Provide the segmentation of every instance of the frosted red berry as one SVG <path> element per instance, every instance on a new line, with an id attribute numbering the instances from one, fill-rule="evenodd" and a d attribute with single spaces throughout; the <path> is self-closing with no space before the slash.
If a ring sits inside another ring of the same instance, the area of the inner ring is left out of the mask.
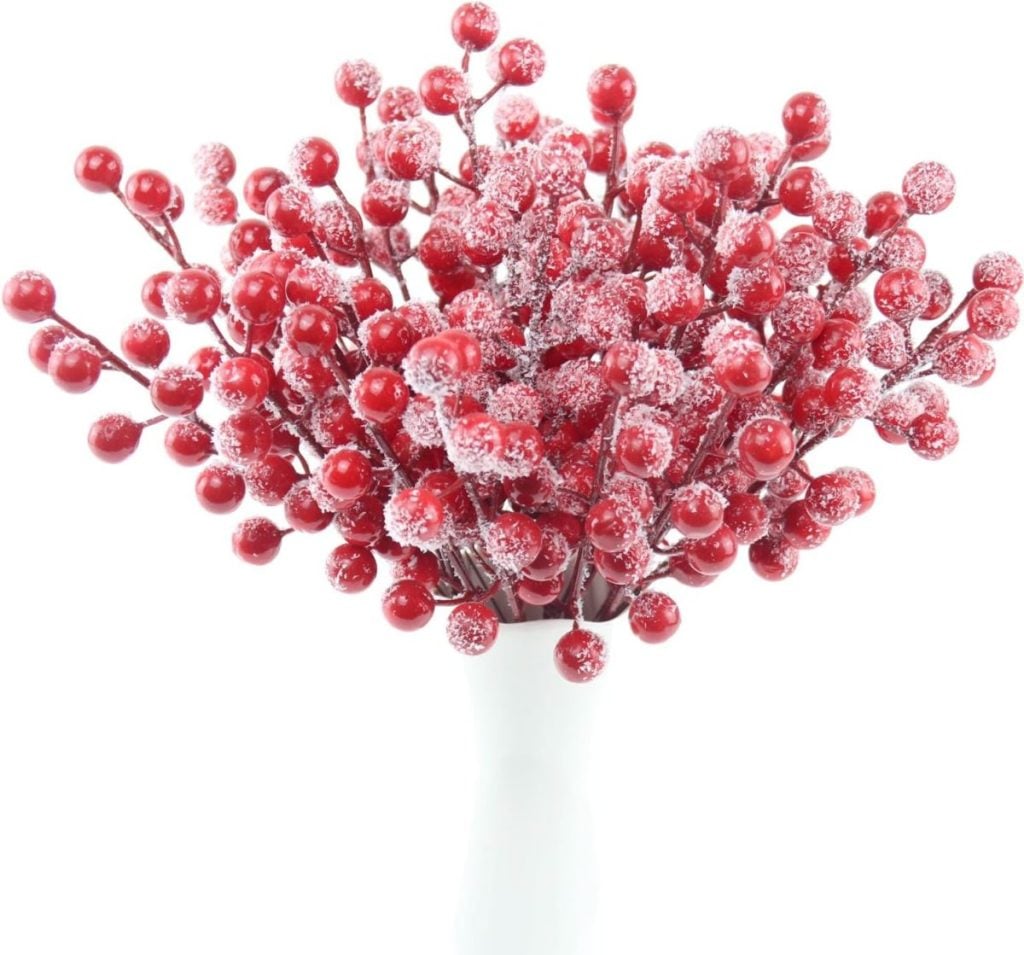
<path id="1" fill-rule="evenodd" d="M 607 657 L 607 649 L 603 640 L 596 634 L 591 631 L 580 628 L 576 628 L 564 635 L 557 643 L 555 649 L 555 660 L 558 671 L 566 680 L 576 683 L 584 683 L 593 680 L 603 671 Z"/>
<path id="2" fill-rule="evenodd" d="M 91 146 L 83 150 L 76 159 L 74 170 L 76 178 L 85 189 L 95 193 L 114 192 L 118 190 L 123 176 L 123 166 L 119 156 L 111 149 L 101 146 Z"/>

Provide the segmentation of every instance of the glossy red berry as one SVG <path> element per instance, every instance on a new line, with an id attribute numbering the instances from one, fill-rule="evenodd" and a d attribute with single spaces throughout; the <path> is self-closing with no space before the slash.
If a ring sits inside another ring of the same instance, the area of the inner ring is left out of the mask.
<path id="1" fill-rule="evenodd" d="M 91 389 L 98 381 L 102 368 L 102 357 L 98 350 L 89 342 L 73 337 L 68 337 L 59 342 L 52 348 L 48 362 L 48 372 L 52 380 L 62 389 L 71 393 L 82 393 Z"/>
<path id="2" fill-rule="evenodd" d="M 250 411 L 262 405 L 269 395 L 272 370 L 264 360 L 251 357 L 238 356 L 228 358 L 220 362 L 211 375 L 211 384 L 218 399 L 227 407 L 235 411 Z"/>
<path id="3" fill-rule="evenodd" d="M 88 444 L 93 453 L 103 461 L 114 463 L 122 461 L 134 453 L 138 446 L 143 430 L 142 425 L 121 414 L 109 414 L 100 418 L 91 426 L 88 436 Z"/>
<path id="4" fill-rule="evenodd" d="M 587 92 L 591 106 L 595 111 L 612 120 L 618 120 L 631 108 L 636 96 L 636 83 L 633 74 L 625 67 L 614 65 L 607 65 L 599 68 L 592 73 L 588 81 Z"/>
<path id="5" fill-rule="evenodd" d="M 254 271 L 245 273 L 237 277 L 232 288 L 231 297 L 232 303 L 237 314 L 245 323 L 256 325 L 274 324 L 283 315 L 285 304 L 284 285 L 271 273 L 263 271 Z"/>
<path id="6" fill-rule="evenodd" d="M 673 499 L 670 511 L 670 517 L 673 527 L 686 538 L 697 539 L 708 537 L 720 528 L 724 521 L 726 502 L 723 496 L 706 484 L 694 483 L 679 489 Z"/>
<path id="7" fill-rule="evenodd" d="M 164 325 L 154 319 L 144 318 L 130 324 L 121 335 L 121 349 L 126 358 L 133 364 L 143 367 L 154 368 L 159 366 L 170 352 L 170 337 Z"/>
<path id="8" fill-rule="evenodd" d="M 205 391 L 203 377 L 189 366 L 174 366 L 162 370 L 151 379 L 150 394 L 154 406 L 160 413 L 170 416 L 186 416 L 196 411 L 203 399 Z"/>
<path id="9" fill-rule="evenodd" d="M 341 502 L 353 501 L 367 493 L 371 488 L 373 480 L 372 469 L 368 458 L 359 451 L 348 449 L 337 449 L 330 452 L 321 465 L 320 478 L 324 488 Z"/>
<path id="10" fill-rule="evenodd" d="M 629 622 L 633 633 L 646 643 L 661 643 L 673 636 L 678 630 L 681 618 L 678 606 L 672 598 L 665 594 L 655 591 L 645 591 L 635 598 L 629 609 Z"/>
<path id="11" fill-rule="evenodd" d="M 91 146 L 83 150 L 77 157 L 74 168 L 76 179 L 87 190 L 98 193 L 118 191 L 123 174 L 123 168 L 120 158 L 114 151 L 102 146 Z"/>
<path id="12" fill-rule="evenodd" d="M 55 304 L 56 292 L 50 280 L 40 273 L 33 271 L 24 271 L 14 274 L 6 283 L 3 290 L 3 306 L 13 318 L 29 323 L 35 323 L 52 316 Z"/>
<path id="13" fill-rule="evenodd" d="M 164 288 L 163 303 L 168 317 L 178 319 L 188 324 L 196 324 L 207 321 L 217 315 L 222 301 L 220 282 L 208 271 L 201 268 L 193 268 L 184 270 L 169 277 Z"/>
<path id="14" fill-rule="evenodd" d="M 124 196 L 128 208 L 137 215 L 147 218 L 158 218 L 170 210 L 174 197 L 170 181 L 162 173 L 152 170 L 143 170 L 130 175 L 125 183 Z"/>
<path id="15" fill-rule="evenodd" d="M 232 543 L 235 554 L 246 563 L 257 565 L 267 564 L 275 558 L 279 551 L 283 532 L 266 518 L 258 517 L 248 519 L 240 523 L 233 534 Z"/>
<path id="16" fill-rule="evenodd" d="M 759 480 L 769 480 L 783 473 L 792 461 L 796 452 L 796 443 L 791 429 L 783 421 L 773 418 L 759 418 L 749 423 L 740 433 L 737 445 L 740 464 L 746 471 Z"/>
<path id="17" fill-rule="evenodd" d="M 827 132 L 829 123 L 829 111 L 823 99 L 815 94 L 806 92 L 793 95 L 786 103 L 782 115 L 782 122 L 790 143 L 801 143 L 817 139 Z"/>
<path id="18" fill-rule="evenodd" d="M 435 608 L 435 600 L 429 591 L 422 584 L 412 580 L 404 580 L 391 585 L 385 593 L 382 602 L 382 607 L 385 618 L 393 627 L 405 631 L 414 631 L 422 628 L 429 623 Z"/>
<path id="19" fill-rule="evenodd" d="M 367 589 L 375 580 L 377 573 L 377 563 L 371 551 L 365 547 L 346 543 L 335 548 L 328 557 L 326 568 L 327 577 L 334 588 L 344 593 L 358 593 Z"/>
<path id="20" fill-rule="evenodd" d="M 555 662 L 559 673 L 567 680 L 576 683 L 583 683 L 591 681 L 601 673 L 605 665 L 607 657 L 607 649 L 603 640 L 596 633 L 580 628 L 575 628 L 562 636 L 556 645 L 554 653 Z"/>
<path id="21" fill-rule="evenodd" d="M 165 448 L 172 460 L 185 466 L 197 465 L 211 456 L 214 452 L 213 439 L 209 431 L 197 423 L 189 420 L 178 419 L 170 423 L 164 435 Z"/>

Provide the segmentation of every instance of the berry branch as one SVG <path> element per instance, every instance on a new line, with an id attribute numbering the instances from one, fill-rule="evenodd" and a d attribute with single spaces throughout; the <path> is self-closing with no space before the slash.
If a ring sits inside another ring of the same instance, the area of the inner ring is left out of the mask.
<path id="1" fill-rule="evenodd" d="M 394 578 L 383 594 L 383 617 L 402 631 L 424 628 L 438 606 L 450 608 L 446 633 L 457 650 L 475 656 L 493 645 L 501 623 L 546 617 L 573 621 L 554 651 L 559 672 L 578 683 L 594 678 L 605 664 L 606 642 L 584 624 L 627 612 L 634 634 L 657 644 L 681 626 L 678 603 L 654 584 L 707 587 L 734 565 L 743 547 L 757 576 L 782 581 L 839 526 L 872 507 L 875 484 L 860 468 L 813 472 L 811 452 L 865 420 L 883 440 L 934 461 L 953 451 L 959 439 L 944 387 L 984 385 L 996 368 L 992 345 L 1016 329 L 1022 268 L 1005 252 L 982 256 L 958 305 L 946 276 L 925 266 L 928 251 L 915 226 L 953 201 L 956 181 L 939 162 L 913 165 L 896 191 L 880 191 L 866 201 L 830 186 L 813 164 L 831 145 L 831 118 L 820 96 L 799 92 L 783 106 L 780 137 L 715 126 L 685 148 L 655 141 L 630 151 L 626 141 L 638 85 L 625 66 L 600 66 L 585 86 L 593 131 L 545 115 L 524 91 L 545 74 L 545 52 L 529 38 L 498 43 L 499 19 L 484 3 L 466 3 L 451 19 L 457 64 L 431 66 L 414 87 L 384 86 L 378 70 L 364 59 L 344 62 L 334 76 L 335 93 L 357 116 L 350 159 L 318 136 L 296 143 L 284 168 L 258 166 L 235 192 L 236 157 L 226 145 L 210 142 L 195 153 L 195 211 L 206 224 L 226 229 L 221 271 L 187 259 L 174 225 L 185 208 L 182 191 L 161 171 L 125 173 L 120 158 L 106 146 L 83 149 L 74 169 L 81 186 L 119 201 L 175 264 L 142 283 L 144 316 L 125 325 L 118 353 L 58 315 L 53 284 L 39 272 L 18 272 L 3 287 L 3 305 L 16 319 L 39 325 L 30 340 L 29 359 L 66 392 L 87 392 L 107 370 L 125 374 L 147 390 L 152 409 L 139 416 L 104 415 L 89 430 L 89 446 L 103 461 L 124 461 L 158 427 L 171 460 L 198 469 L 195 496 L 211 514 L 232 514 L 245 503 L 279 510 L 283 527 L 260 512 L 239 522 L 231 539 L 237 556 L 257 566 L 333 527 L 341 542 L 327 548 L 327 579 L 342 594 L 368 590 L 384 562 Z M 212 341 L 178 364 L 170 361 L 173 329 L 180 324 L 206 327 Z M 441 166 L 442 122 L 448 116 L 465 142 L 458 165 Z M 479 133 L 486 107 L 491 114 L 493 144 Z M 488 78 L 478 81 L 474 70 L 486 50 Z"/>

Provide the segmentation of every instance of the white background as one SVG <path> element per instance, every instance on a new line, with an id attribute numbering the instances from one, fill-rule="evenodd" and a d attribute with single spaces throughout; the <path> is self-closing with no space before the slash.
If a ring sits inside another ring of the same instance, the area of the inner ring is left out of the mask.
<path id="1" fill-rule="evenodd" d="M 118 468 L 96 462 L 83 443 L 89 421 L 107 409 L 145 413 L 141 394 L 107 382 L 82 399 L 60 393 L 22 357 L 30 329 L 5 319 L 0 326 L 3 520 L 0 529 L 0 951 L 11 955 L 106 954 L 446 953 L 474 772 L 463 668 L 437 627 L 410 636 L 384 630 L 373 594 L 347 599 L 328 588 L 320 568 L 330 540 L 291 538 L 274 566 L 250 569 L 230 555 L 231 519 L 207 516 L 191 496 L 195 473 L 169 463 L 154 432 L 136 457 Z M 986 388 L 953 394 L 963 438 L 955 457 L 935 465 L 877 441 L 865 426 L 825 450 L 820 463 L 863 465 L 878 479 L 879 501 L 872 514 L 841 529 L 783 585 L 767 585 L 740 566 L 708 590 L 680 592 L 685 626 L 668 646 L 649 648 L 613 626 L 593 787 L 602 835 L 601 952 L 749 954 L 1024 952 L 1024 770 L 1024 650 L 1020 629 L 1020 423 L 1024 354 L 1017 338 L 999 346 L 1000 371 Z M 152 11 L 96 0 L 81 5 L 19 4 L 3 13 L 0 272 L 36 266 L 53 276 L 65 314 L 113 342 L 139 310 L 137 287 L 166 261 L 113 201 L 82 192 L 70 172 L 78 148 L 95 141 L 116 147 L 130 167 L 165 167 L 192 195 L 191 152 L 201 142 L 220 138 L 234 147 L 242 169 L 284 163 L 293 141 L 312 133 L 354 143 L 356 117 L 335 98 L 331 75 L 340 60 L 365 54 L 383 69 L 386 82 L 414 84 L 428 65 L 457 61 L 446 23 L 454 4 L 177 3 Z M 1002 248 L 1024 253 L 1018 38 L 995 3 L 976 1 L 956 14 L 904 13 L 895 5 L 752 4 L 667 6 L 647 0 L 613 8 L 517 0 L 500 8 L 506 36 L 533 35 L 548 50 L 549 72 L 535 92 L 547 111 L 586 124 L 585 79 L 595 65 L 616 60 L 632 66 L 641 88 L 630 141 L 662 137 L 682 148 L 711 123 L 777 131 L 780 106 L 796 89 L 818 90 L 833 106 L 834 147 L 819 164 L 834 186 L 866 195 L 895 186 L 913 161 L 941 158 L 958 174 L 959 195 L 950 212 L 922 224 L 931 260 L 963 289 L 977 254 Z M 185 247 L 212 261 L 221 240 L 189 219 Z"/>

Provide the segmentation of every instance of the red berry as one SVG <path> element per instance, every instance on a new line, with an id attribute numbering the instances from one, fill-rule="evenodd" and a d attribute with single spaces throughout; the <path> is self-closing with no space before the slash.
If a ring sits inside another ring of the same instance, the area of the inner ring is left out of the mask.
<path id="1" fill-rule="evenodd" d="M 392 538 L 404 546 L 424 548 L 436 543 L 441 536 L 444 525 L 445 514 L 441 499 L 433 491 L 417 488 L 405 488 L 392 495 L 385 509 L 385 527 Z"/>
<path id="2" fill-rule="evenodd" d="M 412 631 L 423 628 L 430 621 L 435 608 L 435 600 L 426 587 L 416 581 L 404 580 L 391 585 L 385 593 L 383 598 L 382 607 L 386 620 L 397 629 L 405 631 Z"/>
<path id="3" fill-rule="evenodd" d="M 344 544 L 335 548 L 328 557 L 326 571 L 329 580 L 334 588 L 344 593 L 358 593 L 367 589 L 375 580 L 377 573 L 377 563 L 371 551 L 364 547 L 351 544 Z"/>
<path id="4" fill-rule="evenodd" d="M 935 162 L 923 162 L 917 164 L 908 171 L 902 183 L 902 191 L 908 212 L 915 214 L 932 214 L 942 211 L 949 206 L 955 195 L 955 180 L 951 172 L 942 164 Z"/>
<path id="5" fill-rule="evenodd" d="M 129 176 L 126 182 L 124 192 L 125 201 L 129 209 L 137 215 L 147 218 L 158 218 L 169 211 L 174 198 L 171 183 L 163 174 L 153 170 L 142 170 Z"/>
<path id="6" fill-rule="evenodd" d="M 12 317 L 28 323 L 35 323 L 52 316 L 55 304 L 55 290 L 50 280 L 40 273 L 32 271 L 22 271 L 14 275 L 6 282 L 3 292 L 3 303 L 5 308 Z"/>
<path id="7" fill-rule="evenodd" d="M 290 527 L 301 532 L 314 533 L 324 530 L 331 524 L 334 515 L 321 509 L 310 489 L 308 480 L 293 484 L 286 494 L 283 501 L 285 518 Z"/>
<path id="8" fill-rule="evenodd" d="M 554 655 L 556 666 L 560 674 L 570 682 L 579 683 L 589 682 L 599 675 L 603 669 L 607 658 L 607 649 L 603 640 L 595 633 L 579 628 L 575 628 L 562 636 L 556 645 Z"/>
<path id="9" fill-rule="evenodd" d="M 552 578 L 541 580 L 525 577 L 519 580 L 516 584 L 514 590 L 516 597 L 527 605 L 541 607 L 555 602 L 561 595 L 564 585 L 564 575 L 560 574 Z"/>
<path id="10" fill-rule="evenodd" d="M 150 386 L 150 395 L 155 408 L 163 414 L 170 416 L 186 416 L 196 411 L 204 397 L 204 381 L 199 373 L 187 366 L 175 366 L 161 370 L 152 380 Z"/>
<path id="11" fill-rule="evenodd" d="M 745 493 L 735 493 L 730 496 L 724 516 L 724 522 L 733 532 L 738 544 L 748 545 L 761 538 L 768 531 L 769 517 L 767 506 L 756 495 Z"/>
<path id="12" fill-rule="evenodd" d="M 178 463 L 187 466 L 199 464 L 214 453 L 213 439 L 209 432 L 197 423 L 192 421 L 179 419 L 171 422 L 164 435 L 164 443 L 169 456 Z"/>
<path id="13" fill-rule="evenodd" d="M 94 454 L 102 460 L 112 463 L 120 462 L 131 455 L 137 449 L 143 429 L 142 425 L 121 414 L 110 414 L 100 418 L 91 426 L 88 437 L 89 445 Z"/>
<path id="14" fill-rule="evenodd" d="M 332 314 L 326 309 L 314 304 L 304 304 L 295 309 L 285 318 L 282 328 L 289 345 L 303 356 L 321 356 L 328 352 L 336 343 L 338 335 L 337 322 Z"/>
<path id="15" fill-rule="evenodd" d="M 906 213 L 906 204 L 902 196 L 892 192 L 880 192 L 871 197 L 868 201 L 866 207 L 866 228 L 865 233 L 868 238 L 879 235 L 892 229 L 901 221 Z"/>
<path id="16" fill-rule="evenodd" d="M 236 411 L 248 411 L 258 408 L 268 397 L 271 380 L 271 370 L 264 360 L 250 357 L 240 356 L 225 359 L 218 364 L 211 377 L 211 384 L 219 400 L 227 407 Z"/>
<path id="17" fill-rule="evenodd" d="M 273 433 L 263 416 L 256 411 L 244 411 L 232 414 L 218 426 L 216 434 L 218 447 L 221 453 L 234 464 L 247 464 L 258 460 L 270 451 L 273 441 Z"/>
<path id="18" fill-rule="evenodd" d="M 436 66 L 427 71 L 420 80 L 419 93 L 424 106 L 428 111 L 437 115 L 452 115 L 458 112 L 469 95 L 468 85 L 464 74 L 452 67 L 444 66 Z"/>
<path id="19" fill-rule="evenodd" d="M 297 179 L 311 187 L 320 187 L 329 185 L 335 180 L 339 169 L 339 156 L 334 147 L 327 141 L 319 137 L 310 137 L 300 141 L 293 150 L 290 158 L 292 170 Z"/>
<path id="20" fill-rule="evenodd" d="M 233 534 L 232 543 L 235 554 L 245 562 L 256 565 L 264 565 L 273 560 L 279 552 L 283 532 L 266 518 L 258 517 L 248 519 L 240 523 Z"/>
<path id="21" fill-rule="evenodd" d="M 82 393 L 91 389 L 98 381 L 102 368 L 102 356 L 89 342 L 73 337 L 66 337 L 52 348 L 48 362 L 48 372 L 52 380 L 62 389 L 71 393 Z"/>
<path id="22" fill-rule="evenodd" d="M 799 553 L 788 541 L 781 537 L 765 536 L 753 543 L 749 550 L 749 558 L 753 569 L 762 578 L 771 581 L 780 581 L 791 575 L 798 565 Z"/>
<path id="23" fill-rule="evenodd" d="M 610 498 L 598 502 L 591 507 L 584 523 L 584 529 L 592 545 L 599 550 L 611 553 L 617 553 L 627 548 L 639 535 L 641 531 L 639 516 L 626 502 Z"/>
<path id="24" fill-rule="evenodd" d="M 493 44 L 498 34 L 500 26 L 496 13 L 487 5 L 476 1 L 459 6 L 452 17 L 451 26 L 452 35 L 456 43 L 467 52 L 477 52 L 485 50 Z"/>
<path id="25" fill-rule="evenodd" d="M 1004 252 L 997 252 L 982 256 L 975 265 L 973 272 L 973 282 L 976 289 L 994 288 L 1003 289 L 1011 293 L 1016 293 L 1024 283 L 1024 270 L 1019 262 L 1012 256 Z"/>
<path id="26" fill-rule="evenodd" d="M 453 608 L 446 624 L 446 631 L 449 642 L 458 652 L 471 656 L 479 655 L 492 647 L 498 635 L 499 623 L 497 615 L 491 608 L 479 603 L 462 603 Z"/>
<path id="27" fill-rule="evenodd" d="M 807 511 L 811 518 L 821 524 L 833 526 L 843 523 L 857 514 L 861 504 L 860 494 L 853 482 L 839 472 L 834 472 L 813 479 L 806 493 L 805 500 Z"/>
<path id="28" fill-rule="evenodd" d="M 545 54 L 539 45 L 531 40 L 519 38 L 507 42 L 498 50 L 497 67 L 501 79 L 513 86 L 526 86 L 537 82 L 543 75 L 546 63 Z"/>
<path id="29" fill-rule="evenodd" d="M 809 512 L 806 501 L 799 500 L 790 504 L 784 513 L 782 527 L 783 535 L 788 543 L 800 550 L 816 548 L 825 542 L 831 532 L 829 527 L 816 521 Z"/>
<path id="30" fill-rule="evenodd" d="M 173 275 L 167 280 L 162 298 L 168 317 L 176 318 L 188 324 L 197 324 L 213 318 L 219 311 L 222 299 L 219 280 L 206 269 L 198 268 L 189 268 Z"/>
<path id="31" fill-rule="evenodd" d="M 782 421 L 772 418 L 759 418 L 746 425 L 739 436 L 737 444 L 739 461 L 743 469 L 759 480 L 769 480 L 783 473 L 792 461 L 796 451 L 796 443 L 791 429 Z"/>
<path id="32" fill-rule="evenodd" d="M 79 183 L 87 190 L 98 193 L 118 191 L 123 173 L 123 168 L 120 158 L 114 151 L 102 146 L 92 146 L 83 150 L 78 156 L 75 163 L 75 176 Z"/>
<path id="33" fill-rule="evenodd" d="M 260 167 L 253 171 L 247 178 L 243 188 L 243 196 L 247 204 L 258 216 L 265 213 L 267 199 L 273 193 L 288 182 L 288 176 L 282 171 L 272 167 Z"/>
<path id="34" fill-rule="evenodd" d="M 882 314 L 897 321 L 905 322 L 920 317 L 928 307 L 931 299 L 931 291 L 918 270 L 907 268 L 893 268 L 881 275 L 876 284 L 874 292 L 875 302 Z"/>
<path id="35" fill-rule="evenodd" d="M 234 176 L 237 168 L 235 157 L 229 147 L 222 143 L 210 142 L 199 147 L 193 156 L 193 167 L 198 179 L 205 184 L 215 184 L 223 186 L 230 182 Z"/>
<path id="36" fill-rule="evenodd" d="M 382 424 L 399 419 L 405 411 L 409 400 L 409 391 L 402 377 L 390 368 L 377 367 L 368 369 L 356 378 L 352 385 L 351 403 L 353 408 L 360 417 L 377 424 Z"/>
<path id="37" fill-rule="evenodd" d="M 973 332 L 980 337 L 987 340 L 997 340 L 1005 338 L 1016 328 L 1019 318 L 1019 308 L 1010 291 L 995 287 L 988 287 L 979 291 L 971 297 L 967 307 L 967 322 Z"/>
<path id="38" fill-rule="evenodd" d="M 696 483 L 678 489 L 671 505 L 670 516 L 673 527 L 686 538 L 697 539 L 708 537 L 721 527 L 724 519 L 726 500 L 717 492 L 706 484 Z"/>
<path id="39" fill-rule="evenodd" d="M 330 452 L 323 462 L 320 469 L 320 478 L 324 487 L 329 493 L 340 501 L 353 501 L 370 491 L 373 480 L 372 469 L 368 458 L 359 451 L 344 449 L 337 449 Z"/>
<path id="40" fill-rule="evenodd" d="M 285 304 L 284 284 L 271 273 L 260 271 L 252 271 L 238 276 L 232 288 L 231 299 L 236 312 L 241 319 L 248 324 L 260 325 L 273 324 L 283 315 Z"/>
<path id="41" fill-rule="evenodd" d="M 693 151 L 693 157 L 699 171 L 710 179 L 720 183 L 728 182 L 737 178 L 746 170 L 750 157 L 750 146 L 748 140 L 737 130 L 725 127 L 717 127 L 706 131 L 698 140 Z"/>
<path id="42" fill-rule="evenodd" d="M 48 371 L 49 358 L 57 344 L 67 338 L 69 334 L 64 328 L 58 325 L 47 325 L 38 329 L 33 335 L 29 342 L 28 349 L 28 354 L 31 361 L 36 368 L 44 373 Z"/>
<path id="43" fill-rule="evenodd" d="M 131 363 L 144 367 L 154 368 L 160 365 L 169 354 L 170 346 L 170 337 L 164 325 L 152 318 L 144 318 L 130 324 L 121 335 L 121 349 L 125 356 Z"/>
<path id="44" fill-rule="evenodd" d="M 823 99 L 812 93 L 805 92 L 796 94 L 786 102 L 782 115 L 782 121 L 790 143 L 801 143 L 817 139 L 827 132 L 829 124 L 829 111 Z"/>
<path id="45" fill-rule="evenodd" d="M 629 621 L 632 631 L 643 641 L 649 643 L 662 643 L 676 633 L 680 624 L 680 615 L 678 606 L 674 600 L 665 594 L 654 591 L 646 591 L 635 598 L 629 609 Z"/>
<path id="46" fill-rule="evenodd" d="M 381 87 L 381 79 L 379 71 L 365 60 L 355 60 L 342 63 L 335 75 L 335 86 L 337 94 L 346 104 L 359 108 L 365 108 L 372 104 L 379 94 Z"/>
<path id="47" fill-rule="evenodd" d="M 620 119 L 631 107 L 636 95 L 636 82 L 631 72 L 623 66 L 609 65 L 598 68 L 592 73 L 589 79 L 587 88 L 588 98 L 594 110 L 601 114 L 614 120 Z"/>
<path id="48" fill-rule="evenodd" d="M 202 506 L 211 513 L 228 513 L 236 509 L 244 498 L 245 490 L 245 482 L 241 475 L 227 464 L 215 463 L 204 469 L 199 475 L 196 482 L 196 494 Z"/>
<path id="49" fill-rule="evenodd" d="M 738 548 L 735 536 L 730 528 L 723 525 L 709 535 L 700 539 L 691 541 L 686 546 L 686 554 L 693 569 L 700 573 L 708 575 L 717 575 L 728 569 L 735 560 Z"/>
<path id="50" fill-rule="evenodd" d="M 518 573 L 535 561 L 541 553 L 543 542 L 543 537 L 540 527 L 532 517 L 516 512 L 502 512 L 483 529 L 483 540 L 492 562 L 498 569 Z"/>

